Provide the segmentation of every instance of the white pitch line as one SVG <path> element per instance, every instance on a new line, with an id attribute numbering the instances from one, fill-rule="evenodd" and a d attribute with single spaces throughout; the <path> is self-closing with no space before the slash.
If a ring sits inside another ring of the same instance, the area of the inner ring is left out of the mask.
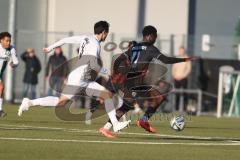
<path id="1" fill-rule="evenodd" d="M 62 131 L 75 132 L 83 132 L 94 133 L 98 133 L 98 131 L 94 130 L 88 130 L 78 129 L 64 128 L 50 127 L 34 126 L 18 125 L 12 125 L 4 124 L 0 124 L 0 128 L 5 129 L 14 130 L 14 129 L 18 130 L 19 128 L 19 130 L 23 129 L 21 130 L 26 129 L 35 129 L 50 130 L 54 130 L 52 131 L 58 130 Z M 12 128 L 7 128 L 10 127 Z"/>
<path id="2" fill-rule="evenodd" d="M 124 132 L 120 132 L 116 134 L 129 135 L 147 136 L 157 137 L 161 137 L 176 138 L 188 139 L 203 140 L 223 140 L 227 141 L 227 140 L 236 142 L 240 142 L 238 138 L 220 137 L 210 137 L 196 136 L 192 136 L 176 135 L 158 134 L 140 133 Z M 15 128 L 3 128 L 6 129 L 26 129 L 24 128 L 35 129 L 58 130 L 70 132 L 85 133 L 99 133 L 98 131 L 94 130 L 75 129 L 53 127 L 49 127 L 33 126 L 20 125 L 16 125 L 0 124 L 0 128 L 1 126 L 10 127 L 17 127 Z"/>
<path id="3" fill-rule="evenodd" d="M 67 139 L 50 139 L 32 138 L 28 138 L 10 137 L 12 138 L 6 137 L 0 137 L 0 140 L 7 140 L 24 141 L 33 141 L 50 142 L 67 142 L 84 143 L 96 143 L 113 144 L 126 144 L 143 145 L 178 145 L 195 146 L 240 146 L 240 143 L 180 143 L 162 142 L 144 142 L 138 141 L 134 142 L 122 141 L 109 141 L 85 140 Z"/>

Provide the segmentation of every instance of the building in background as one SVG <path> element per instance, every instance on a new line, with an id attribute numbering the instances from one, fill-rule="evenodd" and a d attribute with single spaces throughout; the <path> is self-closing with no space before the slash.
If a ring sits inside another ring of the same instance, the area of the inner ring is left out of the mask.
<path id="1" fill-rule="evenodd" d="M 37 53 L 41 53 L 42 44 L 40 47 L 39 42 L 44 41 L 45 37 L 35 31 L 46 31 L 47 5 L 47 0 L 15 0 L 15 29 L 14 44 L 16 47 L 18 55 L 23 52 L 26 48 L 35 48 Z M 8 30 L 9 12 L 10 0 L 0 0 L 0 17 L 1 21 L 0 26 L 0 32 Z M 21 96 L 22 89 L 23 85 L 21 81 L 23 79 L 24 63 L 20 63 L 19 68 L 15 70 L 14 78 L 13 82 L 14 86 L 14 96 L 17 98 Z M 40 61 L 43 62 L 44 60 L 44 56 L 39 56 Z M 40 71 L 40 78 L 45 75 Z M 43 84 L 43 81 L 40 81 L 40 89 Z M 6 87 L 5 91 L 9 90 Z M 6 73 L 5 76 L 6 78 Z"/>
<path id="2" fill-rule="evenodd" d="M 214 58 L 212 57 L 232 58 L 237 55 L 225 54 L 233 48 L 234 42 L 235 28 L 239 19 L 240 14 L 239 10 L 240 0 L 175 0 L 125 0 L 120 1 L 104 0 L 100 1 L 94 0 L 16 0 L 16 31 L 21 32 L 25 31 L 54 32 L 61 32 L 88 33 L 92 32 L 91 28 L 93 23 L 101 19 L 107 19 L 111 24 L 111 32 L 115 33 L 124 37 L 135 35 L 143 25 L 152 24 L 157 28 L 162 39 L 167 39 L 170 34 L 176 35 L 175 39 L 179 39 L 177 35 L 188 35 L 194 37 L 189 43 L 193 46 L 192 53 L 206 57 Z M 9 4 L 10 0 L 0 0 L 0 32 L 8 29 Z M 20 34 L 17 38 L 22 40 L 17 46 L 20 50 L 24 49 L 23 45 L 36 45 L 48 38 L 34 33 L 35 39 L 31 37 L 22 38 Z M 211 54 L 205 54 L 201 49 L 202 34 L 210 34 L 212 46 Z M 37 51 L 40 47 L 34 47 Z M 55 37 L 59 39 L 60 35 Z"/>
<path id="3" fill-rule="evenodd" d="M 187 35 L 188 7 L 188 0 L 171 0 L 167 1 L 163 0 L 130 0 L 132 1 L 126 0 L 119 1 L 105 0 L 100 1 L 94 0 L 16 0 L 16 26 L 15 24 L 16 35 L 15 39 L 17 51 L 21 53 L 26 48 L 30 47 L 35 48 L 37 53 L 41 53 L 41 49 L 45 46 L 61 38 L 73 35 L 74 34 L 92 33 L 93 31 L 92 26 L 95 22 L 103 19 L 109 21 L 111 25 L 110 31 L 113 33 L 107 41 L 114 41 L 118 45 L 121 41 L 135 39 L 142 27 L 148 24 L 155 25 L 159 32 L 160 36 L 163 40 L 161 46 L 168 55 L 170 51 L 169 42 L 170 44 L 170 34 L 183 35 Z M 9 0 L 0 0 L 0 19 L 1 17 L 0 31 L 8 30 L 8 24 Z M 18 98 L 21 92 L 22 86 L 21 82 L 15 79 L 14 85 L 15 97 Z M 74 46 L 67 46 L 63 48 L 68 58 L 75 56 L 75 50 Z M 115 53 L 121 52 L 118 46 L 117 49 L 109 54 L 105 54 L 106 66 L 109 68 L 111 64 L 111 56 Z M 45 88 L 47 88 L 47 83 L 44 81 L 40 81 L 38 90 L 40 95 L 46 94 Z M 22 79 L 22 72 L 24 66 L 21 63 L 15 74 L 18 78 Z M 43 65 L 46 64 L 47 56 L 39 56 L 40 60 Z M 44 73 L 41 71 L 39 78 L 44 77 Z M 158 40 L 158 45 L 161 43 Z"/>
<path id="4" fill-rule="evenodd" d="M 37 53 L 41 53 L 41 49 L 45 46 L 61 38 L 77 34 L 81 34 L 92 33 L 92 25 L 99 20 L 105 20 L 109 21 L 111 25 L 110 32 L 111 32 L 107 42 L 103 43 L 103 50 L 106 68 L 110 67 L 113 54 L 122 52 L 119 46 L 121 41 L 136 39 L 138 34 L 144 25 L 154 25 L 158 29 L 159 37 L 156 44 L 165 54 L 174 55 L 180 45 L 188 48 L 188 53 L 207 58 L 236 59 L 236 53 L 234 53 L 235 39 L 234 40 L 235 29 L 240 15 L 238 7 L 240 4 L 240 0 L 167 0 L 123 0 L 119 1 L 105 0 L 97 1 L 99 0 L 16 0 L 16 23 L 15 27 L 16 33 L 15 41 L 18 53 L 21 53 L 27 47 L 35 48 Z M 0 0 L 0 31 L 4 31 L 8 29 L 9 4 L 10 0 Z M 202 34 L 210 35 L 210 51 L 206 52 L 202 51 Z M 75 57 L 76 47 L 72 45 L 68 45 L 62 48 L 68 58 Z M 22 83 L 15 78 L 14 85 L 14 91 L 16 99 L 21 93 Z M 39 82 L 38 95 L 42 95 L 46 93 L 47 84 L 44 80 Z M 116 51 L 108 52 L 104 48 L 109 42 L 115 42 L 117 45 Z M 22 79 L 23 74 L 21 72 L 24 66 L 21 63 L 15 74 L 18 78 Z M 46 64 L 47 56 L 39 56 L 41 63 Z M 43 78 L 45 73 L 41 72 L 39 78 Z"/>
<path id="5" fill-rule="evenodd" d="M 195 55 L 207 58 L 224 59 L 236 59 L 237 57 L 234 46 L 236 45 L 235 40 L 235 29 L 237 25 L 239 19 L 240 13 L 239 7 L 240 5 L 240 1 L 238 0 L 190 0 L 189 19 L 189 29 L 188 34 L 194 36 L 190 44 L 193 48 L 192 53 L 196 54 Z M 210 35 L 210 50 L 206 52 L 202 51 L 202 36 L 205 34 Z"/>

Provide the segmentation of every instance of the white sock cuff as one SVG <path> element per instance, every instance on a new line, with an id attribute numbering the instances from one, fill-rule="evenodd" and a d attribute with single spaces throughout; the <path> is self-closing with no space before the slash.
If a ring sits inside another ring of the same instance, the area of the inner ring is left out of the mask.
<path id="1" fill-rule="evenodd" d="M 3 102 L 3 98 L 0 98 L 0 111 L 3 110 L 2 106 Z"/>
<path id="2" fill-rule="evenodd" d="M 109 122 L 107 122 L 104 126 L 103 128 L 109 130 L 112 128 L 112 124 Z"/>
<path id="3" fill-rule="evenodd" d="M 118 121 L 116 117 L 116 111 L 114 105 L 113 100 L 109 98 L 110 99 L 106 99 L 105 102 L 105 109 L 113 125 L 115 125 Z"/>

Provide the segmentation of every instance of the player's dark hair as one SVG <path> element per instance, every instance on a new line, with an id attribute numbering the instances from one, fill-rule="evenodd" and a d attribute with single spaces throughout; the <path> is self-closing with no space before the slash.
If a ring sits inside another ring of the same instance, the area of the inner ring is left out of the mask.
<path id="1" fill-rule="evenodd" d="M 104 31 L 108 33 L 109 31 L 109 23 L 105 21 L 100 21 L 96 23 L 95 22 L 94 29 L 94 34 L 99 34 L 103 32 Z"/>
<path id="2" fill-rule="evenodd" d="M 1 32 L 0 35 L 0 40 L 6 37 L 11 38 L 11 34 L 8 32 Z"/>
<path id="3" fill-rule="evenodd" d="M 153 35 L 157 35 L 157 29 L 154 27 L 150 25 L 146 26 L 145 26 L 142 31 L 142 35 L 144 36 Z"/>

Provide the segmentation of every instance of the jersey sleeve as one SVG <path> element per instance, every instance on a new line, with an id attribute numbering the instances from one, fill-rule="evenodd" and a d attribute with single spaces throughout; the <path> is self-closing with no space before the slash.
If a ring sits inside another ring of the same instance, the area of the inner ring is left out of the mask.
<path id="1" fill-rule="evenodd" d="M 113 73 L 116 74 L 120 73 L 125 74 L 125 72 L 127 72 L 129 68 L 128 67 L 130 66 L 130 62 L 129 60 L 130 52 L 132 51 L 128 50 L 130 51 L 127 51 L 121 54 L 114 60 L 112 65 Z"/>
<path id="2" fill-rule="evenodd" d="M 157 51 L 153 54 L 155 54 L 155 58 L 159 59 L 160 61 L 166 64 L 172 64 L 176 63 L 185 62 L 186 60 L 186 58 L 182 58 L 170 57 L 166 56 L 157 49 Z"/>
<path id="3" fill-rule="evenodd" d="M 81 44 L 85 37 L 86 36 L 74 36 L 72 37 L 64 38 L 58 41 L 47 48 L 49 52 L 50 51 L 51 51 L 55 48 L 61 46 L 65 44 Z"/>
<path id="4" fill-rule="evenodd" d="M 16 66 L 20 63 L 19 62 L 16 52 L 16 51 L 14 47 L 12 47 L 10 51 L 11 55 L 10 57 L 12 62 L 13 62 L 13 65 Z"/>
<path id="5" fill-rule="evenodd" d="M 167 64 L 172 64 L 176 63 L 185 62 L 186 60 L 186 58 L 182 58 L 168 57 L 163 54 L 161 54 L 156 58 L 158 59 L 164 63 Z"/>

